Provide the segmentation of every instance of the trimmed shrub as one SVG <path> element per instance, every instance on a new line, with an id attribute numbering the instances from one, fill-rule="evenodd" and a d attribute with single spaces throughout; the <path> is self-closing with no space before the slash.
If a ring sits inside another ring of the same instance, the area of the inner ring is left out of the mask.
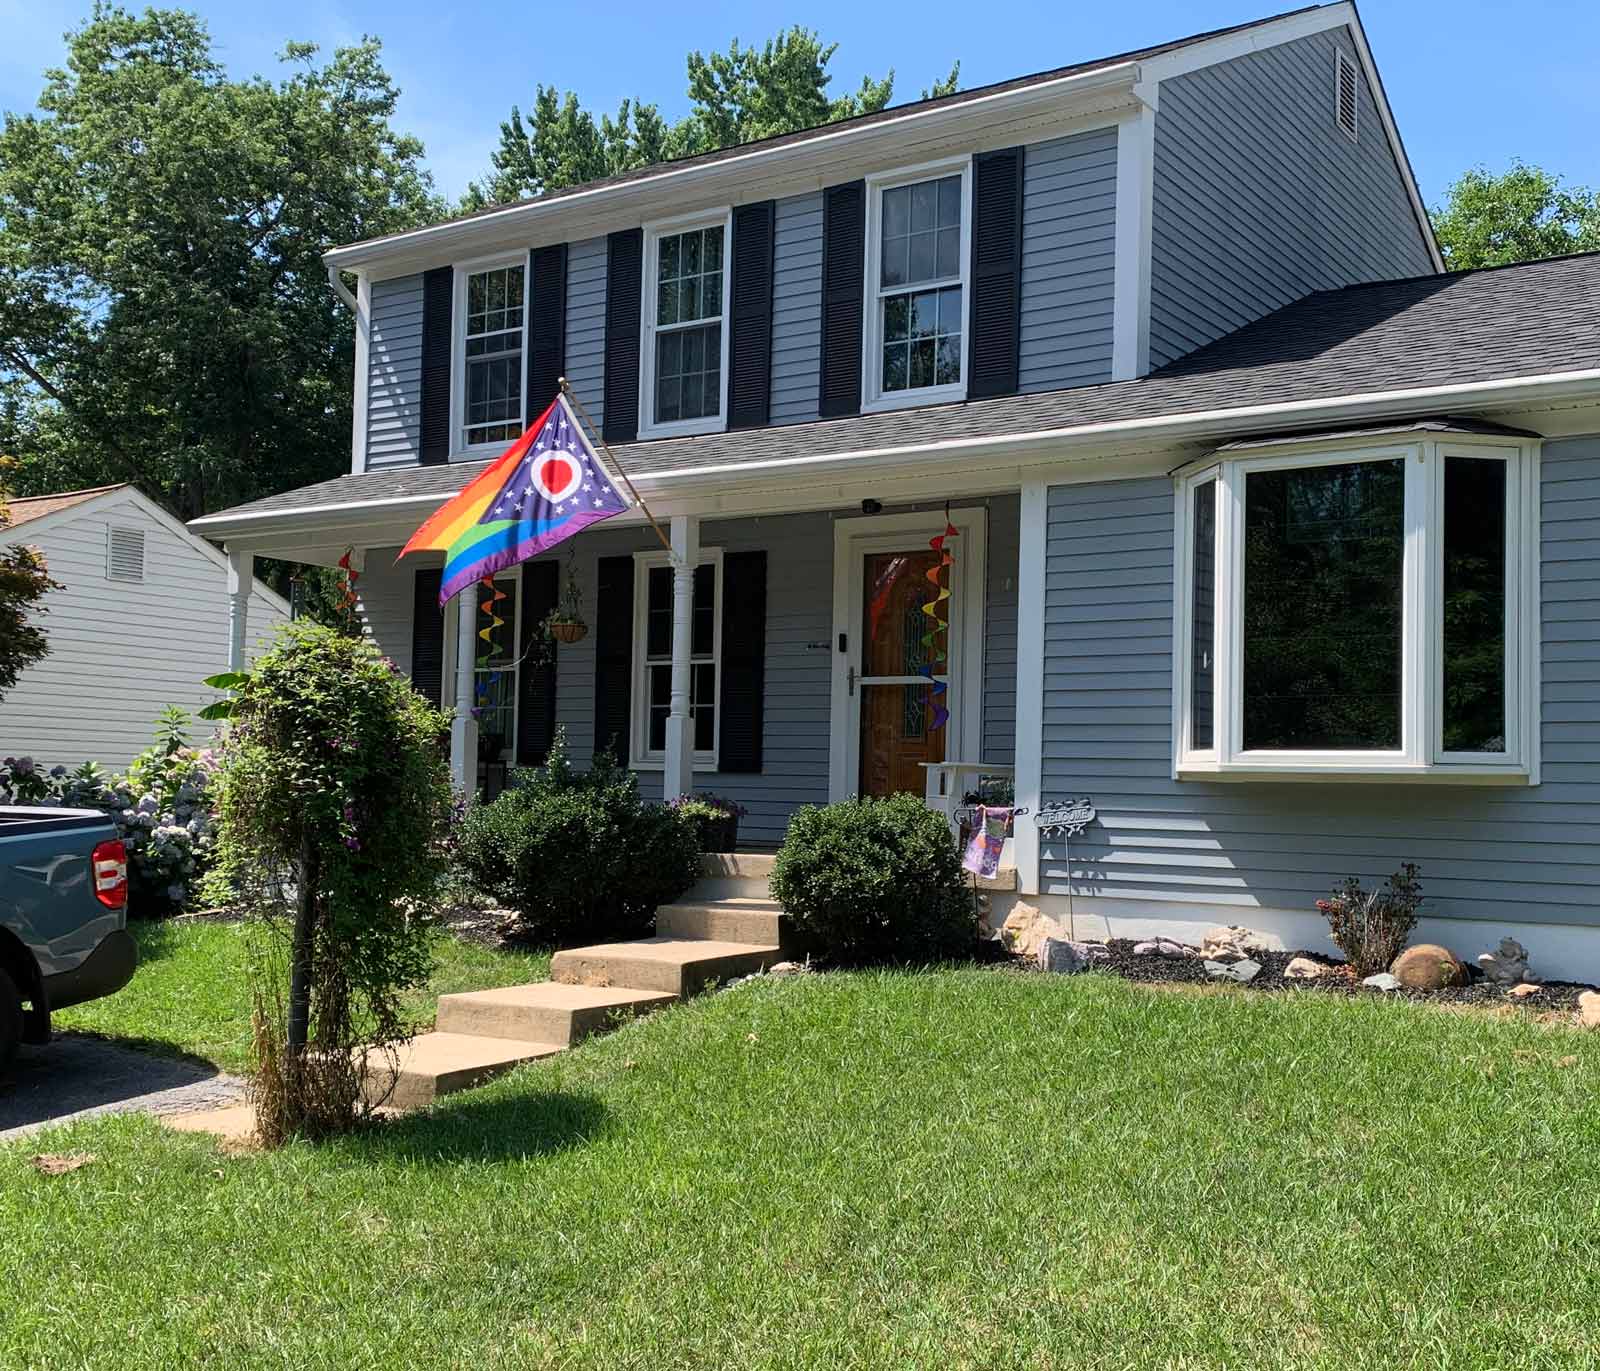
<path id="1" fill-rule="evenodd" d="M 883 799 L 861 799 L 799 810 L 792 818 L 771 879 L 772 894 L 793 919 L 799 931 L 831 955 L 850 962 L 929 962 L 970 954 L 977 936 L 976 905 L 965 883 L 956 846 L 944 818 L 927 808 L 919 796 L 903 794 Z"/>
<path id="2" fill-rule="evenodd" d="M 1362 978 L 1387 971 L 1405 948 L 1417 923 L 1422 896 L 1417 865 L 1407 862 L 1376 891 L 1367 893 L 1356 876 L 1347 877 L 1327 899 L 1317 901 L 1317 907 L 1329 921 L 1331 938 L 1346 956 L 1353 973 Z"/>
<path id="3" fill-rule="evenodd" d="M 536 942 L 600 941 L 643 936 L 652 929 L 656 907 L 682 896 L 699 876 L 699 849 L 695 819 L 668 807 L 644 803 L 635 776 L 603 753 L 588 772 L 575 771 L 567 758 L 564 734 L 559 732 L 544 768 L 515 772 L 511 785 L 491 803 L 469 807 L 461 823 L 457 844 L 458 859 L 475 885 L 517 913 L 517 936 Z"/>

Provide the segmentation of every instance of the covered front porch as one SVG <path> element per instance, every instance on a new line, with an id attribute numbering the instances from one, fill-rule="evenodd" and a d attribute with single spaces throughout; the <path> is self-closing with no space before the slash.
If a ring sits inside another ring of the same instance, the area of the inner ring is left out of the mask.
<path id="1" fill-rule="evenodd" d="M 452 740 L 453 773 L 461 787 L 495 790 L 514 767 L 542 763 L 559 728 L 576 765 L 608 748 L 636 773 L 652 798 L 711 792 L 741 807 L 740 847 L 775 847 L 796 807 L 865 794 L 926 790 L 930 764 L 958 761 L 1002 780 L 1016 759 L 1019 496 L 1000 492 L 951 499 L 948 566 L 930 543 L 947 527 L 944 499 L 882 504 L 870 498 L 846 506 L 779 513 L 671 512 L 661 519 L 675 558 L 642 519 L 624 515 L 496 578 L 496 599 L 480 587 L 470 614 L 437 608 L 438 559 L 395 556 L 428 508 L 356 513 L 315 547 L 229 546 L 230 568 L 243 579 L 257 553 L 336 563 L 348 548 L 363 631 L 427 696 L 458 710 Z M 575 585 L 585 635 L 571 644 L 550 642 L 542 624 L 570 585 Z"/>

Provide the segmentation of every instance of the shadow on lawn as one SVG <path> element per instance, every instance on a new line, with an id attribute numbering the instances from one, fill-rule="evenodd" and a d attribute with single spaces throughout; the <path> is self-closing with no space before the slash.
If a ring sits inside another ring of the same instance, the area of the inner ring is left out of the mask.
<path id="1" fill-rule="evenodd" d="M 512 1096 L 467 1097 L 429 1112 L 406 1116 L 352 1136 L 341 1145 L 369 1159 L 444 1165 L 530 1159 L 575 1147 L 598 1135 L 609 1116 L 600 1101 L 591 1095 L 550 1091 Z"/>

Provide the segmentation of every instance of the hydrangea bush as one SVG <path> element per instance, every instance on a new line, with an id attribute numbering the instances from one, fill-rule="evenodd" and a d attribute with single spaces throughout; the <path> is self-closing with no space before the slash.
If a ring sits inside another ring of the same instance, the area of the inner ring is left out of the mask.
<path id="1" fill-rule="evenodd" d="M 216 841 L 215 792 L 216 753 L 188 745 L 189 718 L 183 710 L 172 708 L 162 714 L 155 743 L 136 758 L 125 775 L 111 774 L 92 761 L 72 770 L 59 765 L 44 769 L 28 757 L 0 759 L 0 804 L 99 809 L 112 818 L 128 853 L 131 912 L 148 917 L 176 912 L 190 902 L 212 861 Z"/>

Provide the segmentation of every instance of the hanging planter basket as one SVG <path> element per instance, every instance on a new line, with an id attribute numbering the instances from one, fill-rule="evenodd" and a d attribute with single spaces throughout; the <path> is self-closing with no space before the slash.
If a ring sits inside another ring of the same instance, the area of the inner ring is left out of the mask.
<path id="1" fill-rule="evenodd" d="M 561 621 L 548 623 L 547 628 L 549 635 L 557 641 L 566 644 L 571 644 L 582 640 L 588 633 L 588 625 L 581 621 Z"/>

